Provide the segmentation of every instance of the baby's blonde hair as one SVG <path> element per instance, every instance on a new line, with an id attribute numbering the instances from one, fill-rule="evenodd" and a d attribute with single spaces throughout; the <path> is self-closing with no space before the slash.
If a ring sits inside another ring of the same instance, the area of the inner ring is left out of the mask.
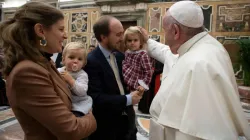
<path id="1" fill-rule="evenodd" d="M 124 42 L 126 46 L 126 43 L 128 34 L 138 34 L 140 39 L 141 47 L 140 46 L 141 50 L 143 48 L 144 40 L 143 36 L 140 29 L 136 26 L 129 26 L 131 27 L 127 28 L 124 34 Z"/>
<path id="2" fill-rule="evenodd" d="M 80 49 L 84 50 L 83 53 L 84 51 L 83 55 L 83 58 L 86 64 L 87 62 L 87 52 L 86 48 L 84 44 L 80 42 L 71 42 L 69 43 L 65 46 L 63 50 L 62 56 L 64 59 L 66 55 L 69 50 L 76 49 Z"/>

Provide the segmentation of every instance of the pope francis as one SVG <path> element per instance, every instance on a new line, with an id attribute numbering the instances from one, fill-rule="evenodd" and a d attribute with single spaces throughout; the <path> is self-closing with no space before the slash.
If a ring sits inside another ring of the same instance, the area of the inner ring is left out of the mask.
<path id="1" fill-rule="evenodd" d="M 150 140 L 237 140 L 239 136 L 243 136 L 247 139 L 250 140 L 250 128 L 241 106 L 236 82 L 230 58 L 223 45 L 211 36 L 204 30 L 203 25 L 204 19 L 202 10 L 199 5 L 191 1 L 180 1 L 171 6 L 164 16 L 163 21 L 163 28 L 165 32 L 166 42 L 169 46 L 164 45 L 148 39 L 148 54 L 164 64 L 164 69 L 161 86 L 152 103 L 150 109 L 150 113 L 152 117 L 150 121 Z M 144 32 L 145 39 L 147 39 L 145 31 Z"/>

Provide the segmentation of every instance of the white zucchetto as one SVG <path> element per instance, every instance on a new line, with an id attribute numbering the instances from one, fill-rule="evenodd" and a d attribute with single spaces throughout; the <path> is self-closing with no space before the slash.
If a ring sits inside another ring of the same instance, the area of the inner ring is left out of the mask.
<path id="1" fill-rule="evenodd" d="M 179 1 L 181 2 L 177 2 L 170 7 L 168 11 L 169 11 L 170 15 L 181 24 L 185 26 L 194 28 L 198 28 L 203 26 L 204 18 L 202 10 L 200 6 L 196 3 L 192 1 Z"/>

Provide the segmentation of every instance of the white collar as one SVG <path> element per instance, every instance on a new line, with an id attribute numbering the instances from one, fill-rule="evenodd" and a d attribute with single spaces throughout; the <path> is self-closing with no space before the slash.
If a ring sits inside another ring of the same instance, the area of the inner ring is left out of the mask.
<path id="1" fill-rule="evenodd" d="M 183 54 L 184 54 L 197 42 L 209 33 L 205 31 L 203 32 L 202 32 L 196 35 L 190 39 L 180 46 L 180 47 L 177 51 L 179 55 L 180 58 Z"/>

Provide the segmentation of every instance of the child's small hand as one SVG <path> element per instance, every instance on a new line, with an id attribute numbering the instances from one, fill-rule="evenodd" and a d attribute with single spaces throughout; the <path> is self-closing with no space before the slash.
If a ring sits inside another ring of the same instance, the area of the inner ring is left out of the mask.
<path id="1" fill-rule="evenodd" d="M 74 78 L 67 72 L 63 72 L 59 74 L 61 74 L 61 75 L 67 83 L 71 86 L 73 86 L 74 80 Z"/>
<path id="2" fill-rule="evenodd" d="M 139 92 L 140 96 L 142 96 L 145 90 L 142 86 L 138 86 L 137 89 Z"/>

